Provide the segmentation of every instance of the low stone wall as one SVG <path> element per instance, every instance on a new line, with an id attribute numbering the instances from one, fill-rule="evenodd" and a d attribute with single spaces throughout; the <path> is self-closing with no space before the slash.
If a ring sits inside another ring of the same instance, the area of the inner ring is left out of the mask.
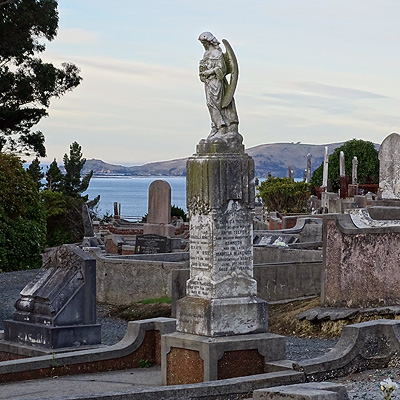
<path id="1" fill-rule="evenodd" d="M 400 284 L 399 264 L 400 254 L 400 226 L 386 226 L 357 228 L 352 221 L 349 214 L 324 217 L 324 263 L 322 283 L 322 304 L 326 307 L 340 307 L 363 308 L 393 305 L 399 304 L 400 300 L 399 288 Z"/>
<path id="2" fill-rule="evenodd" d="M 122 256 L 104 256 L 94 249 L 90 251 L 96 260 L 96 265 L 97 273 L 96 277 L 97 289 L 97 301 L 106 303 L 122 305 L 146 299 L 165 297 L 170 297 L 172 293 L 172 271 L 176 269 L 184 269 L 189 267 L 189 260 L 188 253 L 177 253 L 146 255 Z"/>
<path id="3" fill-rule="evenodd" d="M 318 296 L 321 292 L 321 282 L 322 260 L 318 261 L 293 262 L 258 265 L 254 265 L 254 277 L 257 281 L 258 292 L 258 296 L 268 302 L 274 302 L 312 296 Z"/>
<path id="4" fill-rule="evenodd" d="M 253 259 L 254 265 L 269 263 L 293 262 L 318 261 L 318 262 L 322 261 L 322 250 L 308 250 L 292 249 L 287 247 L 273 246 L 254 246 L 253 251 Z"/>

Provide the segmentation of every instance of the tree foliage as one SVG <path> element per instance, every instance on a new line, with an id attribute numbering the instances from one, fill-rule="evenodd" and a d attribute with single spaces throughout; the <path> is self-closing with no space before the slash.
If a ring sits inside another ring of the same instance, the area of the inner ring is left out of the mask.
<path id="1" fill-rule="evenodd" d="M 51 98 L 61 96 L 66 92 L 76 87 L 80 82 L 79 70 L 74 64 L 63 63 L 61 68 L 57 68 L 53 64 L 44 62 L 35 55 L 45 50 L 45 46 L 40 40 L 52 40 L 56 37 L 58 24 L 57 0 L 17 0 L 0 4 L 0 151 L 6 151 L 28 155 L 32 152 L 39 156 L 46 156 L 43 133 L 39 131 L 34 132 L 30 129 L 47 115 L 47 110 Z"/>
<path id="2" fill-rule="evenodd" d="M 42 180 L 44 178 L 44 174 L 42 171 L 38 157 L 36 157 L 31 163 L 27 169 L 27 172 L 31 177 L 36 184 L 37 185 L 37 189 L 39 190 L 43 187 Z"/>
<path id="3" fill-rule="evenodd" d="M 305 182 L 294 182 L 290 179 L 286 177 L 282 178 L 276 177 L 268 177 L 268 179 L 264 181 L 258 186 L 258 190 L 263 202 L 263 205 L 270 211 L 277 211 L 283 213 L 297 213 L 304 212 L 307 207 L 307 203 L 309 196 L 309 185 Z"/>
<path id="4" fill-rule="evenodd" d="M 19 158 L 14 155 L 4 154 L 0 153 L 0 270 L 5 271 L 19 270 L 33 268 L 38 268 L 41 264 L 41 252 L 45 244 L 46 224 L 44 209 L 39 196 L 37 186 L 29 174 L 25 171 Z"/>
<path id="5" fill-rule="evenodd" d="M 171 216 L 174 217 L 179 217 L 183 219 L 183 221 L 187 221 L 187 216 L 185 212 L 182 208 L 175 205 L 172 205 L 171 208 Z"/>
<path id="6" fill-rule="evenodd" d="M 61 189 L 61 184 L 63 176 L 61 171 L 59 167 L 58 166 L 56 159 L 54 159 L 52 163 L 49 166 L 45 174 L 46 180 L 46 189 L 51 190 L 60 191 Z"/>
<path id="7" fill-rule="evenodd" d="M 86 159 L 82 157 L 81 147 L 75 140 L 70 146 L 70 150 L 69 157 L 66 153 L 63 158 L 66 173 L 63 177 L 63 189 L 66 195 L 72 196 L 76 197 L 81 195 L 88 188 L 93 171 L 86 175 L 82 179 L 81 175 L 81 171 L 83 167 L 86 162 Z"/>
<path id="8" fill-rule="evenodd" d="M 328 177 L 331 181 L 333 190 L 336 191 L 340 188 L 340 151 L 343 151 L 345 159 L 345 172 L 351 183 L 352 169 L 352 160 L 355 155 L 358 160 L 358 183 L 362 184 L 379 183 L 379 165 L 378 152 L 375 148 L 372 142 L 357 139 L 353 139 L 346 142 L 341 146 L 335 149 L 333 153 L 329 157 Z M 311 181 L 312 186 L 322 186 L 323 168 L 323 162 L 314 172 Z"/>
<path id="9" fill-rule="evenodd" d="M 41 197 L 46 210 L 47 226 L 47 246 L 54 246 L 66 243 L 74 243 L 82 240 L 84 232 L 82 213 L 82 206 L 86 203 L 90 210 L 94 208 L 100 200 L 100 195 L 88 202 L 88 196 L 82 196 L 82 193 L 88 188 L 93 171 L 81 178 L 81 171 L 86 161 L 82 154 L 80 145 L 75 141 L 70 146 L 70 150 L 69 155 L 65 154 L 63 158 L 64 162 L 65 173 L 63 176 L 55 158 L 46 172 L 46 189 L 41 192 Z"/>

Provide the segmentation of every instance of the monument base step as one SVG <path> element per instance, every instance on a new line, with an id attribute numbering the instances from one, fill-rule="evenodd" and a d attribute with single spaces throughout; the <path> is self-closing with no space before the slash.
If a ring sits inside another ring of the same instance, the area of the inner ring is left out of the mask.
<path id="1" fill-rule="evenodd" d="M 264 333 L 268 331 L 267 318 L 267 302 L 254 296 L 228 298 L 206 299 L 198 297 L 187 296 L 177 301 L 177 331 L 184 333 L 204 336 L 209 337 L 220 337 L 238 335 Z"/>
<path id="2" fill-rule="evenodd" d="M 101 324 L 65 326 L 47 326 L 9 320 L 4 322 L 4 339 L 11 342 L 37 347 L 51 349 L 70 347 L 97 345 L 101 343 Z"/>
<path id="3" fill-rule="evenodd" d="M 269 333 L 248 334 L 222 337 L 208 337 L 177 332 L 162 336 L 161 349 L 161 361 L 163 385 L 187 384 L 259 374 L 267 371 L 267 363 L 285 359 L 285 337 Z"/>

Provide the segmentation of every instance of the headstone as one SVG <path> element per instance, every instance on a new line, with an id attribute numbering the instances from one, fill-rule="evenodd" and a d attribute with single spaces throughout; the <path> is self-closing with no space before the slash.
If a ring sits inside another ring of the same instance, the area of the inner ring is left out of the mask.
<path id="1" fill-rule="evenodd" d="M 358 160 L 356 156 L 354 156 L 352 160 L 352 183 L 353 185 L 357 185 L 358 183 L 358 176 L 357 172 L 358 166 Z"/>
<path id="2" fill-rule="evenodd" d="M 340 151 L 339 158 L 340 156 L 339 163 L 340 173 L 340 177 L 345 176 L 345 161 L 344 152 L 342 151 Z"/>
<path id="3" fill-rule="evenodd" d="M 311 154 L 308 153 L 307 156 L 307 183 L 311 183 Z"/>
<path id="4" fill-rule="evenodd" d="M 4 336 L 6 340 L 24 345 L 40 347 L 47 349 L 100 344 L 100 325 L 96 323 L 96 261 L 88 253 L 84 252 L 74 245 L 64 245 L 45 253 L 42 267 L 35 278 L 21 292 L 21 298 L 15 303 L 16 310 L 13 316 L 13 320 L 4 321 Z"/>
<path id="5" fill-rule="evenodd" d="M 118 206 L 118 202 L 114 202 L 114 219 L 120 219 L 120 215 Z"/>
<path id="6" fill-rule="evenodd" d="M 84 227 L 84 236 L 88 238 L 93 237 L 94 237 L 94 230 L 92 220 L 89 212 L 88 207 L 85 203 L 82 207 L 82 215 Z"/>
<path id="7" fill-rule="evenodd" d="M 171 240 L 165 236 L 156 235 L 152 234 L 146 234 L 142 235 L 138 235 L 136 238 L 135 254 L 149 254 L 162 253 L 166 253 L 171 251 Z"/>
<path id="8" fill-rule="evenodd" d="M 323 165 L 323 176 L 322 187 L 327 188 L 328 184 L 328 167 L 329 159 L 328 150 L 328 146 L 325 146 L 325 151 Z"/>
<path id="9" fill-rule="evenodd" d="M 153 234 L 172 237 L 175 233 L 175 229 L 171 222 L 171 188 L 168 182 L 161 180 L 155 180 L 149 185 L 148 208 L 148 214 L 146 224 L 144 224 L 143 229 L 144 234 Z"/>
<path id="10" fill-rule="evenodd" d="M 384 139 L 380 147 L 379 154 L 380 167 L 379 174 L 379 191 L 382 199 L 400 199 L 400 135 L 396 133 L 392 133 Z"/>
<path id="11" fill-rule="evenodd" d="M 290 165 L 288 169 L 289 178 L 293 183 L 294 181 L 294 176 L 293 167 L 291 166 Z"/>
<path id="12" fill-rule="evenodd" d="M 352 160 L 352 184 L 348 186 L 348 193 L 349 197 L 353 197 L 358 195 L 359 193 L 357 171 L 358 165 L 358 161 L 356 156 L 354 156 Z"/>
<path id="13" fill-rule="evenodd" d="M 200 62 L 200 79 L 205 84 L 206 98 L 211 118 L 211 132 L 207 139 L 201 140 L 197 147 L 197 153 L 187 160 L 187 206 L 190 218 L 190 278 L 187 282 L 186 296 L 177 303 L 177 333 L 162 336 L 162 367 L 164 384 L 190 383 L 239 376 L 237 365 L 242 365 L 241 371 L 246 375 L 263 372 L 266 358 L 284 358 L 282 337 L 267 333 L 267 303 L 257 297 L 257 284 L 253 277 L 253 266 L 252 219 L 255 195 L 254 178 L 254 161 L 244 150 L 241 136 L 238 131 L 238 121 L 233 96 L 237 80 L 238 68 L 236 58 L 229 43 L 223 39 L 227 52 L 223 53 L 218 41 L 210 32 L 203 32 L 199 38 L 205 49 L 204 57 Z M 190 370 L 182 369 L 182 363 L 193 366 Z M 231 73 L 230 82 L 222 78 Z"/>
<path id="14" fill-rule="evenodd" d="M 348 187 L 348 179 L 345 173 L 345 159 L 344 152 L 340 150 L 340 198 L 344 199 L 347 197 Z"/>

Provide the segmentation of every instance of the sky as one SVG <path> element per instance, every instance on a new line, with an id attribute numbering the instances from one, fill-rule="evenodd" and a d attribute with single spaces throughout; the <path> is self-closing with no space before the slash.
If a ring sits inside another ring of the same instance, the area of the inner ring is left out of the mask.
<path id="1" fill-rule="evenodd" d="M 210 31 L 220 40 L 227 39 L 233 48 L 239 63 L 239 79 L 235 99 L 240 121 L 239 129 L 246 147 L 279 142 L 294 142 L 321 144 L 346 141 L 355 138 L 380 143 L 391 133 L 400 131 L 400 23 L 400 0 L 205 0 L 201 1 L 177 0 L 59 0 L 59 30 L 57 36 L 40 56 L 58 66 L 63 62 L 72 62 L 80 68 L 83 81 L 76 89 L 51 102 L 48 116 L 35 127 L 43 132 L 46 138 L 47 157 L 41 162 L 52 161 L 55 157 L 59 163 L 73 141 L 79 142 L 85 157 L 128 166 L 187 157 L 195 153 L 196 144 L 210 133 L 210 117 L 205 103 L 204 88 L 198 77 L 198 64 L 205 51 L 197 37 L 204 31 Z"/>

